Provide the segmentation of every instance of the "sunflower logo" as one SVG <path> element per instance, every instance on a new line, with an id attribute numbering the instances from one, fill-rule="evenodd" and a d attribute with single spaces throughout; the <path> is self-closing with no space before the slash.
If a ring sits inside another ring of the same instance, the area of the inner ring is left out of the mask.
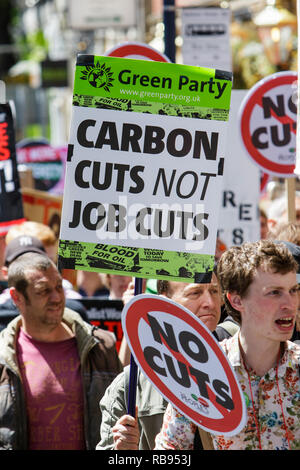
<path id="1" fill-rule="evenodd" d="M 113 78 L 113 74 L 110 67 L 106 67 L 106 66 L 103 62 L 102 66 L 98 61 L 94 66 L 86 66 L 84 71 L 82 71 L 82 75 L 81 79 L 88 81 L 90 85 L 96 88 L 101 88 L 103 87 L 105 91 L 110 92 L 110 87 L 112 87 Z"/>

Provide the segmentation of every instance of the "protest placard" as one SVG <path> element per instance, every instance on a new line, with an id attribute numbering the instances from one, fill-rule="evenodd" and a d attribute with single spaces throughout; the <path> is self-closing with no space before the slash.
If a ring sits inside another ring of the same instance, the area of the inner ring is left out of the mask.
<path id="1" fill-rule="evenodd" d="M 61 214 L 62 202 L 62 197 L 53 195 L 48 193 L 44 191 L 40 191 L 32 188 L 22 188 L 22 195 L 24 208 L 24 212 L 26 219 L 44 224 L 49 226 L 55 233 L 58 239 L 59 234 Z"/>
<path id="2" fill-rule="evenodd" d="M 65 147 L 53 147 L 44 139 L 39 139 L 23 139 L 17 143 L 16 148 L 18 165 L 19 164 L 32 170 L 32 174 L 34 182 L 34 188 L 45 192 L 51 190 L 56 185 L 63 175 L 63 154 L 65 151 Z"/>
<path id="3" fill-rule="evenodd" d="M 170 62 L 169 58 L 165 55 L 159 51 L 147 44 L 136 42 L 124 42 L 126 43 L 119 44 L 113 47 L 107 51 L 105 55 L 113 57 L 128 58 L 144 60 L 149 60 L 163 62 Z"/>
<path id="4" fill-rule="evenodd" d="M 155 62 L 131 59 L 78 55 L 74 84 L 73 111 L 68 151 L 59 248 L 59 262 L 62 268 L 109 272 L 144 278 L 170 279 L 188 282 L 204 282 L 210 279 L 213 266 L 226 144 L 226 134 L 231 92 L 231 73 L 197 67 Z"/>
<path id="5" fill-rule="evenodd" d="M 84 4 L 84 8 L 81 0 L 73 0 L 67 3 L 68 14 L 67 17 L 69 27 L 73 30 L 78 30 L 82 31 L 87 30 L 92 30 L 94 31 L 100 28 L 112 28 L 116 29 L 121 28 L 129 28 L 136 25 L 137 23 L 139 9 L 136 0 L 128 0 L 125 2 L 122 0 L 86 0 Z"/>
<path id="6" fill-rule="evenodd" d="M 224 170 L 222 200 L 220 212 L 218 235 L 228 248 L 233 245 L 238 246 L 245 242 L 253 242 L 259 240 L 260 236 L 259 210 L 260 188 L 260 170 L 254 162 L 250 160 L 244 147 L 241 142 L 238 114 L 242 101 L 247 94 L 247 90 L 232 90 L 230 114 L 228 125 L 228 132 L 231 138 L 227 140 L 226 164 Z M 247 182 L 245 185 L 245 178 Z"/>
<path id="7" fill-rule="evenodd" d="M 0 103 L 0 235 L 5 235 L 11 226 L 25 221 L 23 210 L 22 198 L 20 190 L 20 181 L 17 167 L 14 126 L 11 108 L 9 103 Z"/>
<path id="8" fill-rule="evenodd" d="M 195 7 L 188 7 L 184 6 L 181 11 L 182 37 L 183 41 L 182 52 L 183 63 L 186 64 L 207 67 L 212 67 L 230 71 L 232 70 L 232 63 L 230 41 L 231 12 L 229 8 L 225 8 L 211 7 L 207 8 Z"/>
<path id="9" fill-rule="evenodd" d="M 202 321 L 187 309 L 169 299 L 155 295 L 143 294 L 136 296 L 125 305 L 122 314 L 122 327 L 127 341 L 135 360 L 145 375 L 166 399 L 187 417 L 201 428 L 214 434 L 235 435 L 244 427 L 246 420 L 246 406 L 241 389 L 234 372 L 225 354 L 217 341 Z"/>
<path id="10" fill-rule="evenodd" d="M 293 177 L 296 160 L 297 95 L 297 72 L 287 71 L 273 74 L 261 80 L 250 89 L 242 102 L 239 115 L 242 143 L 249 157 L 265 172 L 269 174 L 281 177 Z"/>

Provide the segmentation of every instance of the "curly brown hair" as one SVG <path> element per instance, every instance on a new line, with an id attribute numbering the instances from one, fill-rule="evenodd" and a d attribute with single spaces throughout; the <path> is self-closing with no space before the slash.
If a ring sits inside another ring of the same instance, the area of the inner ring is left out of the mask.
<path id="1" fill-rule="evenodd" d="M 292 255 L 286 246 L 282 243 L 275 243 L 271 240 L 261 240 L 257 242 L 247 242 L 240 246 L 234 246 L 227 250 L 220 258 L 217 269 L 217 276 L 219 281 L 226 310 L 235 320 L 241 323 L 241 317 L 240 312 L 233 308 L 227 297 L 227 293 L 235 293 L 243 297 L 245 297 L 256 273 L 257 269 L 261 268 L 266 272 L 271 272 L 285 274 L 293 271 L 297 272 L 298 266 Z"/>

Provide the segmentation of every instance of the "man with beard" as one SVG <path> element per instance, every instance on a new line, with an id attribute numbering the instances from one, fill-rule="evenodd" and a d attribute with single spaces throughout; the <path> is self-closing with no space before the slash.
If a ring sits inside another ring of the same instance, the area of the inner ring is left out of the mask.
<path id="1" fill-rule="evenodd" d="M 115 339 L 111 333 L 91 327 L 77 313 L 65 307 L 65 299 L 62 278 L 53 262 L 45 255 L 31 252 L 23 254 L 10 264 L 8 270 L 8 283 L 11 297 L 21 315 L 15 318 L 0 334 L 0 448 L 18 450 L 79 450 L 94 449 L 97 442 L 101 417 L 101 413 L 96 405 L 113 379 L 122 369 L 115 347 Z"/>

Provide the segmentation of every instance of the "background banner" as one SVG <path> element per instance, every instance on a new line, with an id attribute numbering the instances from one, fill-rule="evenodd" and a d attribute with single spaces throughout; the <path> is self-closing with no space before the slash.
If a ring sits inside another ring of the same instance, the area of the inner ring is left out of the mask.
<path id="1" fill-rule="evenodd" d="M 241 141 L 238 115 L 241 103 L 247 93 L 247 90 L 232 90 L 230 116 L 228 124 L 228 133 L 230 137 L 227 141 L 226 162 L 224 170 L 223 183 L 222 206 L 221 204 L 218 232 L 219 237 L 228 248 L 232 246 L 238 246 L 245 242 L 253 242 L 259 240 L 260 236 L 259 208 L 260 190 L 260 170 L 254 162 L 250 160 Z M 245 184 L 245 176 L 247 179 L 247 184 Z"/>
<path id="2" fill-rule="evenodd" d="M 11 108 L 9 103 L 0 104 L 0 235 L 5 235 L 6 233 L 12 225 L 25 221 L 23 212 L 22 195 L 21 197 L 19 176 L 17 168 L 15 140 L 14 125 Z"/>

